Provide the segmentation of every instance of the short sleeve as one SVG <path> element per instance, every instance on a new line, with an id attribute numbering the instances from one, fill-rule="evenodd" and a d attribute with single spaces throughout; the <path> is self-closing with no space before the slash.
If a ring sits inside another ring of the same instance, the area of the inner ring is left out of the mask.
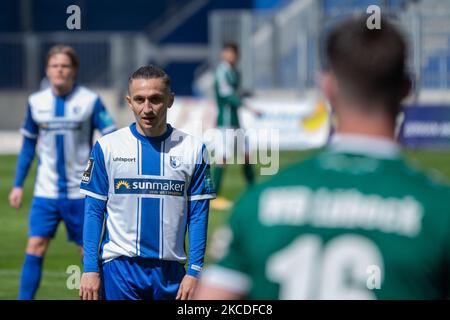
<path id="1" fill-rule="evenodd" d="M 248 221 L 244 219 L 247 215 L 248 211 L 248 206 L 243 206 L 240 200 L 234 209 L 232 213 L 226 229 L 222 230 L 222 236 L 220 240 L 221 244 L 212 244 L 218 250 L 216 258 L 218 261 L 207 268 L 203 276 L 203 281 L 208 284 L 245 295 L 250 291 L 252 284 L 248 255 L 245 248 L 248 240 L 246 237 L 246 228 Z"/>
<path id="2" fill-rule="evenodd" d="M 26 116 L 23 124 L 21 130 L 20 130 L 23 135 L 28 138 L 35 139 L 38 137 L 39 131 L 39 127 L 38 125 L 33 118 L 31 110 L 31 107 L 28 103 Z"/>
<path id="3" fill-rule="evenodd" d="M 93 110 L 92 119 L 94 128 L 100 130 L 103 135 L 107 134 L 116 130 L 116 127 L 112 118 L 105 107 L 100 97 L 98 97 L 95 102 L 94 108 Z"/>
<path id="4" fill-rule="evenodd" d="M 192 176 L 188 190 L 187 189 L 188 200 L 192 201 L 195 200 L 211 199 L 216 197 L 210 171 L 210 167 L 208 153 L 205 145 L 202 145 L 201 151 L 199 152 L 195 166 L 194 172 Z"/>
<path id="5" fill-rule="evenodd" d="M 219 67 L 216 72 L 216 76 L 218 88 L 218 92 L 219 96 L 224 97 L 228 96 L 233 95 L 234 91 L 227 78 L 226 70 L 222 67 Z"/>
<path id="6" fill-rule="evenodd" d="M 108 193 L 109 189 L 108 174 L 106 169 L 104 156 L 103 151 L 98 141 L 94 146 L 86 168 L 83 174 L 80 188 L 81 188 L 80 192 L 84 194 L 100 200 L 107 200 Z"/>
<path id="7" fill-rule="evenodd" d="M 450 211 L 446 211 L 446 216 L 448 217 L 447 222 L 448 220 L 447 225 L 446 240 L 444 245 L 445 263 L 445 268 L 444 268 L 446 275 L 447 283 L 445 284 L 446 288 L 446 290 L 445 295 L 446 295 L 445 299 L 449 299 L 450 297 Z"/>

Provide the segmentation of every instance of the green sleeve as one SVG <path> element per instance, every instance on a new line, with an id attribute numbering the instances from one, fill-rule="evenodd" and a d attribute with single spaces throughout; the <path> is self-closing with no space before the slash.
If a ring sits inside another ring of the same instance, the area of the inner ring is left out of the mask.
<path id="1" fill-rule="evenodd" d="M 225 101 L 225 103 L 231 106 L 231 107 L 238 108 L 242 105 L 242 101 L 241 100 L 238 96 L 234 95 L 230 95 L 230 96 L 223 97 Z"/>
<path id="2" fill-rule="evenodd" d="M 225 255 L 218 263 L 220 266 L 240 272 L 249 275 L 249 268 L 247 256 L 248 256 L 245 250 L 246 246 L 245 244 L 246 238 L 245 227 L 247 222 L 245 220 L 246 213 L 243 207 L 242 201 L 236 205 L 232 212 L 228 223 L 231 233 L 231 239 L 225 252 Z"/>
<path id="3" fill-rule="evenodd" d="M 217 86 L 216 88 L 218 97 L 226 104 L 232 107 L 237 108 L 241 106 L 242 102 L 231 82 L 232 82 L 231 76 L 227 75 L 227 71 L 221 68 L 216 71 L 216 80 Z"/>
<path id="4" fill-rule="evenodd" d="M 447 229 L 446 237 L 445 250 L 445 268 L 444 272 L 446 273 L 446 282 L 447 280 L 446 287 L 447 291 L 446 292 L 446 299 L 450 299 L 450 208 L 447 213 L 448 218 Z"/>

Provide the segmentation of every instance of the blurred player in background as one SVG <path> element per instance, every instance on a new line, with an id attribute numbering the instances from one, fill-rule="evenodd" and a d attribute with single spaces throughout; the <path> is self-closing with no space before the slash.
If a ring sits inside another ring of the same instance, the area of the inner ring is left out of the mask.
<path id="1" fill-rule="evenodd" d="M 245 139 L 224 139 L 226 129 L 239 129 L 240 127 L 238 112 L 239 107 L 244 107 L 253 112 L 255 115 L 260 116 L 260 112 L 243 103 L 242 98 L 242 94 L 240 91 L 240 74 L 237 68 L 239 49 L 237 44 L 231 42 L 224 44 L 221 55 L 221 62 L 218 66 L 215 72 L 215 76 L 214 85 L 216 101 L 218 109 L 217 120 L 217 127 L 222 130 L 223 138 L 223 143 L 215 146 L 215 154 L 223 155 L 223 164 L 216 163 L 214 174 L 214 182 L 217 194 L 219 194 L 226 163 L 234 161 L 229 157 L 234 156 L 235 143 L 242 141 L 246 143 Z M 245 161 L 243 169 L 246 180 L 249 185 L 254 184 L 255 178 L 252 166 L 249 162 L 249 149 L 244 145 L 237 145 L 237 152 L 241 152 L 245 153 Z M 231 206 L 231 202 L 223 197 L 219 197 L 211 202 L 212 209 L 225 210 Z"/>
<path id="2" fill-rule="evenodd" d="M 80 194 L 79 183 L 91 150 L 94 130 L 97 129 L 106 134 L 115 130 L 115 125 L 97 94 L 82 86 L 76 85 L 75 81 L 79 65 L 79 61 L 75 50 L 68 46 L 58 45 L 49 50 L 46 61 L 46 74 L 51 86 L 44 90 L 34 93 L 29 97 L 26 117 L 21 131 L 23 135 L 23 145 L 18 158 L 14 186 L 9 196 L 10 205 L 16 209 L 20 208 L 23 197 L 23 185 L 33 160 L 38 142 L 39 162 L 29 220 L 29 237 L 20 280 L 19 299 L 33 299 L 39 286 L 42 270 L 43 259 L 49 245 L 50 240 L 55 234 L 60 220 L 64 220 L 70 241 L 76 242 L 82 254 L 82 236 L 84 209 L 84 196 Z"/>
<path id="3" fill-rule="evenodd" d="M 232 239 L 224 258 L 218 263 L 205 271 L 196 297 L 200 299 L 226 299 L 248 297 L 254 299 L 444 299 L 450 296 L 450 189 L 420 172 L 402 159 L 399 148 L 394 139 L 395 120 L 400 108 L 400 102 L 408 93 L 410 87 L 405 65 L 407 50 L 404 39 L 391 23 L 382 18 L 381 29 L 368 30 L 365 17 L 354 18 L 343 21 L 328 35 L 326 45 L 327 67 L 321 78 L 322 90 L 336 112 L 337 131 L 327 149 L 306 161 L 294 165 L 263 184 L 256 186 L 246 193 L 235 208 L 231 220 Z"/>
<path id="4" fill-rule="evenodd" d="M 170 78 L 161 68 L 146 65 L 134 72 L 129 80 L 129 91 L 126 99 L 136 118 L 137 122 L 100 139 L 95 145 L 81 184 L 82 192 L 87 195 L 84 235 L 84 272 L 81 280 L 80 299 L 87 300 L 103 298 L 107 300 L 144 300 L 177 299 L 186 300 L 191 298 L 197 285 L 197 279 L 202 269 L 205 250 L 210 199 L 215 197 L 206 147 L 192 137 L 170 126 L 167 122 L 167 112 L 175 99 L 170 87 Z M 183 265 L 186 261 L 185 238 L 187 229 L 189 233 L 189 259 L 186 272 Z M 105 231 L 101 237 L 105 220 Z"/>

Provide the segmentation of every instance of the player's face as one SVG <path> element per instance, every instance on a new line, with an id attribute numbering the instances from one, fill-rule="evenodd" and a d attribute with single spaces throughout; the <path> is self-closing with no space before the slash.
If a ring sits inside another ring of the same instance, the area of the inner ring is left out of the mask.
<path id="1" fill-rule="evenodd" d="M 155 78 L 153 79 L 134 79 L 129 86 L 129 94 L 126 98 L 128 104 L 134 112 L 139 131 L 148 136 L 158 136 L 164 133 L 166 129 L 167 120 L 167 109 L 170 108 L 174 100 L 174 96 L 166 86 L 162 78 Z"/>
<path id="2" fill-rule="evenodd" d="M 223 60 L 227 61 L 227 62 L 233 66 L 237 64 L 238 56 L 236 52 L 233 49 L 227 48 L 223 50 L 222 55 Z"/>
<path id="3" fill-rule="evenodd" d="M 62 53 L 53 54 L 49 59 L 46 70 L 47 77 L 52 85 L 57 88 L 69 88 L 73 85 L 76 73 L 70 59 L 66 54 Z"/>

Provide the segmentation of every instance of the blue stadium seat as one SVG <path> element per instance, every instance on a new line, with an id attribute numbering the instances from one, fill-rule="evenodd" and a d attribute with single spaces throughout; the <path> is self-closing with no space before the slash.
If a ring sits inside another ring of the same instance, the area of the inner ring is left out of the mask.
<path id="1" fill-rule="evenodd" d="M 430 56 L 426 64 L 422 66 L 422 87 L 427 88 L 438 88 L 439 86 L 439 77 L 440 61 L 439 57 L 434 56 Z"/>
<path id="2" fill-rule="evenodd" d="M 164 68 L 171 77 L 172 83 L 172 89 L 177 96 L 188 96 L 192 95 L 192 88 L 194 80 L 194 74 L 196 69 L 200 66 L 201 62 L 188 62 L 186 63 L 178 62 L 176 63 L 172 63 L 168 65 L 164 66 Z"/>
<path id="3" fill-rule="evenodd" d="M 0 33 L 13 32 L 17 32 L 21 30 L 20 21 L 19 15 L 20 13 L 19 9 L 20 1 L 10 0 L 4 1 L 0 1 Z"/>
<path id="4" fill-rule="evenodd" d="M 15 44 L 6 44 L 0 43 L 0 61 L 2 61 L 2 65 L 0 75 L 0 88 L 7 89 L 20 89 L 24 84 L 23 82 L 26 66 L 23 64 L 21 59 L 17 59 L 17 57 L 23 57 L 25 53 L 23 46 L 19 43 Z"/>
<path id="5" fill-rule="evenodd" d="M 167 2 L 163 1 L 131 0 L 126 0 L 126 5 L 120 1 L 99 0 L 93 1 L 71 0 L 40 0 L 33 2 L 33 29 L 36 31 L 66 31 L 66 21 L 69 15 L 66 12 L 67 7 L 73 4 L 80 6 L 81 10 L 82 30 L 89 31 L 140 31 L 161 15 L 167 7 Z M 145 13 L 146 14 L 136 14 L 136 12 Z"/>

